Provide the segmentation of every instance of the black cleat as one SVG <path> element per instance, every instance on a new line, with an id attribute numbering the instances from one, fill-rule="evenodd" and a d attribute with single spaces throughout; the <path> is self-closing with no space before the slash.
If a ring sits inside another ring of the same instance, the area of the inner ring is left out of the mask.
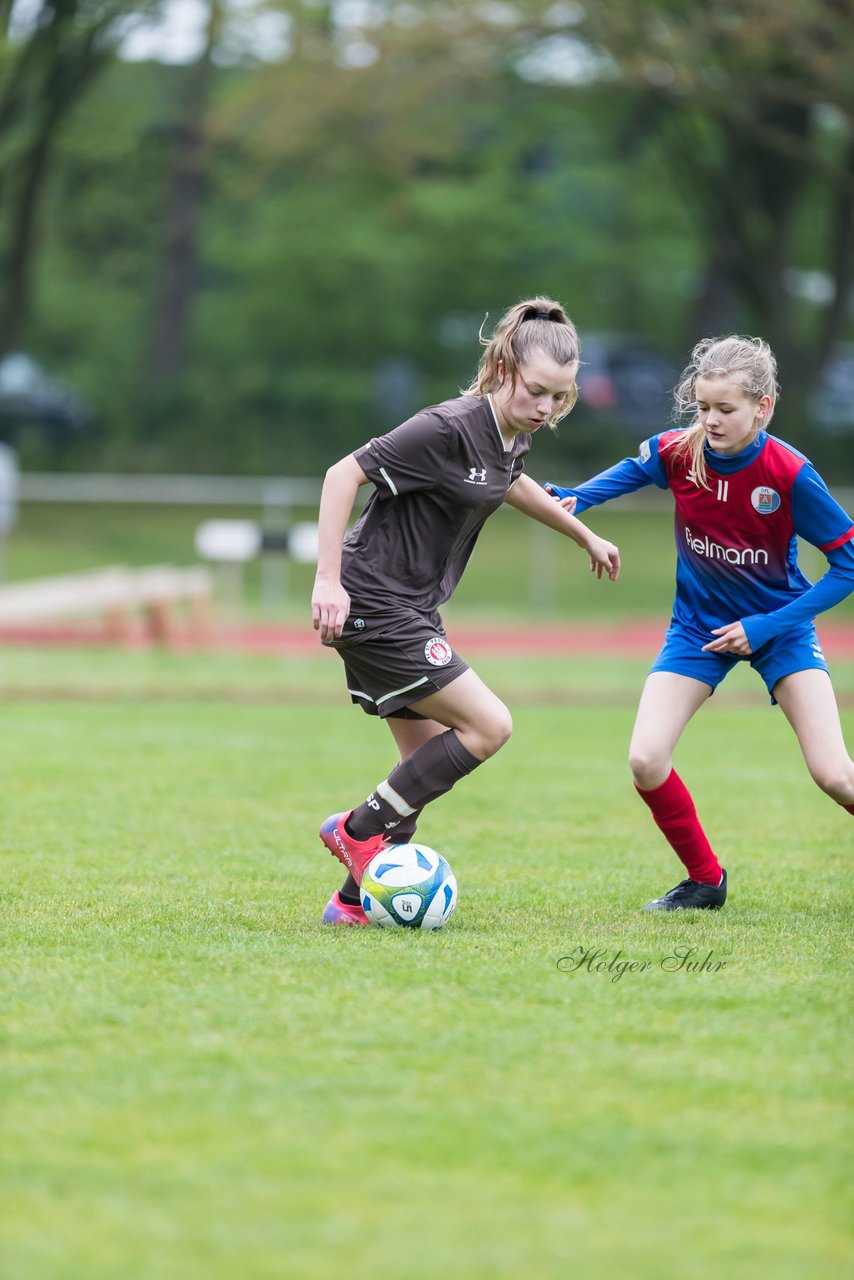
<path id="1" fill-rule="evenodd" d="M 670 911 L 684 909 L 720 909 L 727 899 L 727 871 L 722 868 L 722 880 L 719 886 L 698 882 L 688 879 L 681 882 L 662 897 L 653 900 L 644 906 L 644 911 L 659 910 Z"/>

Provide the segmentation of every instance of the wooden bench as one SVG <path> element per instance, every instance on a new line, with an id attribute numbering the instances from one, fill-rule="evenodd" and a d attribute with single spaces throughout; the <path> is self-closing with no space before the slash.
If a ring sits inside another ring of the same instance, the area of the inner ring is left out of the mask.
<path id="1" fill-rule="evenodd" d="M 183 606 L 192 632 L 197 639 L 204 639 L 209 633 L 212 612 L 213 584 L 211 571 L 202 565 L 183 568 L 163 565 L 138 568 L 115 566 L 98 570 L 28 581 L 0 587 L 0 626 L 16 626 L 95 616 L 104 620 L 106 639 L 121 643 L 131 639 L 135 614 L 141 615 L 150 639 L 159 644 L 168 643 L 176 634 L 176 608 Z"/>

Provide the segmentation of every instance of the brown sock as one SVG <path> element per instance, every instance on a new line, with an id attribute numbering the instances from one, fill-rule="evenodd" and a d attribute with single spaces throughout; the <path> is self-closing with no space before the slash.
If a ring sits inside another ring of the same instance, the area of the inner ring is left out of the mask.
<path id="1" fill-rule="evenodd" d="M 356 840 L 363 841 L 384 832 L 391 840 L 398 841 L 397 830 L 402 823 L 417 815 L 426 805 L 451 789 L 460 778 L 467 775 L 483 762 L 466 750 L 452 729 L 429 740 L 396 766 L 386 780 L 380 783 L 368 799 L 353 810 L 345 825 L 347 832 Z"/>

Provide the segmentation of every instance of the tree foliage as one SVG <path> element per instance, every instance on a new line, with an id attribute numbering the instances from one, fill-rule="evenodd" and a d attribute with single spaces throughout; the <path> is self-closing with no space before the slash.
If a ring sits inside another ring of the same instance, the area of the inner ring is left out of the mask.
<path id="1" fill-rule="evenodd" d="M 62 0 L 74 13 L 58 33 L 0 45 L 9 68 L 33 60 L 0 123 L 0 178 L 7 262 L 29 154 L 53 96 L 47 67 L 77 66 L 76 92 L 49 131 L 37 188 L 44 215 L 35 221 L 17 308 L 11 275 L 0 290 L 0 312 L 19 339 L 75 380 L 99 408 L 102 428 L 75 456 L 87 465 L 311 472 L 424 403 L 449 396 L 471 376 L 481 321 L 519 297 L 543 289 L 563 299 L 582 330 L 643 332 L 681 361 L 691 340 L 709 331 L 736 328 L 764 333 L 781 356 L 787 405 L 799 379 L 805 390 L 843 330 L 850 291 L 852 112 L 842 53 L 845 0 L 807 0 L 797 8 L 759 0 L 685 6 L 672 0 L 590 0 L 586 6 L 535 1 L 348 5 L 306 0 L 240 6 L 243 24 L 276 10 L 286 21 L 285 51 L 266 61 L 242 38 L 226 0 L 209 0 L 205 47 L 190 65 L 128 64 L 114 54 L 116 6 Z M 572 419 L 558 448 L 597 450 Z M 806 278 L 829 283 L 825 300 L 809 301 L 799 287 Z M 597 462 L 614 451 L 614 436 L 603 435 Z M 56 9 L 44 7 L 46 28 L 60 22 Z"/>
<path id="2" fill-rule="evenodd" d="M 854 88 L 849 54 L 854 12 L 847 0 L 812 0 L 793 6 L 772 0 L 704 1 L 689 8 L 661 0 L 641 6 L 609 2 L 592 9 L 586 28 L 613 57 L 624 83 L 640 102 L 630 142 L 637 147 L 651 131 L 662 141 L 661 152 L 685 195 L 705 243 L 706 277 L 699 328 L 720 330 L 743 320 L 763 332 L 790 368 L 797 368 L 805 386 L 814 380 L 846 323 L 854 268 Z M 822 315 L 805 318 L 793 287 L 798 266 L 822 270 L 832 282 L 832 296 Z"/>
<path id="3" fill-rule="evenodd" d="M 118 19 L 126 15 L 127 6 L 107 0 L 44 0 L 28 12 L 28 31 L 17 31 L 13 0 L 1 0 L 0 11 L 0 171 L 0 259 L 6 284 L 0 295 L 0 354 L 11 349 L 26 333 L 31 307 L 31 276 L 39 245 L 39 224 L 44 188 L 49 178 L 59 133 L 81 97 L 112 58 L 112 35 Z M 139 9 L 156 7 L 142 0 Z"/>

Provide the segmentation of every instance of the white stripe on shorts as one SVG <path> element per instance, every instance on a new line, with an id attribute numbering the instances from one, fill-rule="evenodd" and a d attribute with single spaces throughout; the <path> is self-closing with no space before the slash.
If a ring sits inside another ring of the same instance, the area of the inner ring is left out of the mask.
<path id="1" fill-rule="evenodd" d="M 417 812 L 415 808 L 411 807 L 400 794 L 395 791 L 389 784 L 386 779 L 375 786 L 375 792 L 402 817 L 408 817 Z"/>
<path id="2" fill-rule="evenodd" d="M 421 678 L 412 684 L 389 692 L 376 700 L 376 705 L 379 705 L 390 698 L 409 691 L 420 686 L 429 681 L 427 676 Z"/>
<path id="3" fill-rule="evenodd" d="M 348 688 L 348 692 L 353 696 L 357 697 L 362 698 L 368 701 L 374 702 L 373 698 L 365 692 L 354 690 Z"/>

